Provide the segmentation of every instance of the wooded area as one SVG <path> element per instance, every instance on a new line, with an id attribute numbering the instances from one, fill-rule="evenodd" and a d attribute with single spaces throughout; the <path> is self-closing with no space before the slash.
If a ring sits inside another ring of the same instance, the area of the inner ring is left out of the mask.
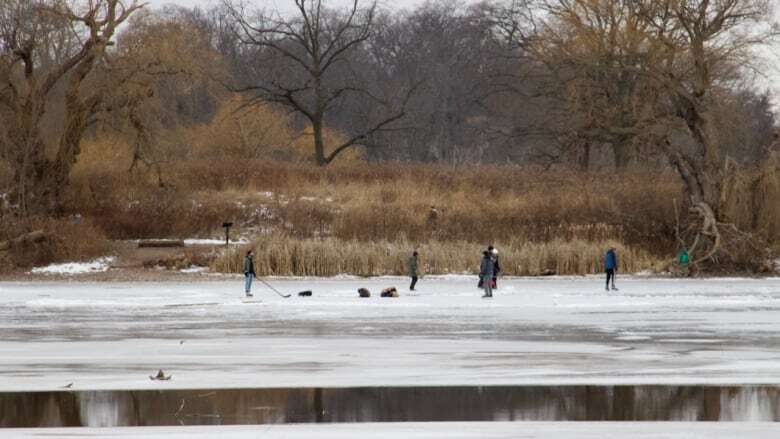
<path id="1" fill-rule="evenodd" d="M 674 174 L 682 187 L 680 197 L 666 200 L 673 209 L 674 230 L 661 237 L 689 250 L 696 264 L 750 259 L 750 267 L 763 264 L 777 247 L 776 230 L 780 220 L 780 147 L 773 96 L 761 88 L 763 66 L 756 50 L 778 41 L 771 0 L 503 0 L 466 4 L 444 1 L 428 2 L 410 11 L 387 10 L 365 0 L 338 9 L 321 0 L 292 0 L 286 12 L 265 10 L 260 3 L 226 0 L 210 9 L 172 7 L 153 11 L 136 0 L 5 0 L 0 9 L 0 219 L 8 223 L 36 216 L 59 217 L 96 208 L 98 187 L 121 175 L 150 182 L 148 192 L 160 194 L 175 185 L 183 168 L 205 160 L 229 173 L 233 163 L 260 160 L 315 167 L 425 164 L 433 175 L 455 167 L 515 167 L 520 179 L 524 170 L 593 175 L 632 172 Z M 124 195 L 131 203 L 143 198 L 136 189 Z M 570 223 L 588 223 L 588 219 L 566 219 Z"/>

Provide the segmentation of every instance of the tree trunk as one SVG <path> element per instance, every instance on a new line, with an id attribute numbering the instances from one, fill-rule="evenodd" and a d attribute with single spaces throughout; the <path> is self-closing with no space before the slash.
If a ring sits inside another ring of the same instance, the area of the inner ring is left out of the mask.
<path id="1" fill-rule="evenodd" d="M 686 183 L 692 204 L 707 203 L 718 218 L 723 172 L 719 148 L 716 141 L 710 133 L 710 123 L 709 118 L 692 105 L 688 110 L 685 118 L 690 134 L 696 145 L 695 152 L 687 156 L 685 161 L 691 169 L 692 179 Z"/>
<path id="2" fill-rule="evenodd" d="M 681 108 L 680 114 L 684 117 L 685 123 L 695 147 L 689 154 L 682 148 L 673 148 L 666 140 L 667 154 L 671 163 L 683 180 L 685 192 L 689 199 L 692 212 L 700 218 L 701 226 L 693 242 L 688 249 L 694 264 L 713 258 L 723 243 L 719 226 L 723 222 L 720 206 L 723 178 L 723 171 L 717 141 L 710 134 L 710 122 L 707 116 L 703 114 L 693 105 L 688 105 Z M 695 256 L 696 252 L 703 256 Z"/>
<path id="3" fill-rule="evenodd" d="M 19 148 L 16 149 L 14 157 L 15 166 L 14 167 L 13 188 L 11 196 L 12 202 L 19 206 L 20 210 L 23 214 L 46 212 L 47 208 L 44 197 L 40 192 L 40 183 L 46 176 L 50 165 L 45 156 L 45 145 L 35 133 L 23 133 L 20 137 Z"/>
<path id="4" fill-rule="evenodd" d="M 579 159 L 579 166 L 580 170 L 584 171 L 588 171 L 590 169 L 591 151 L 592 147 L 590 141 L 585 141 L 582 146 L 582 150 Z"/>
<path id="5" fill-rule="evenodd" d="M 320 115 L 316 115 L 314 119 L 312 124 L 314 140 L 315 152 L 315 156 L 316 162 L 318 166 L 326 166 L 328 162 L 325 156 L 324 150 L 323 127 L 322 117 Z"/>
<path id="6" fill-rule="evenodd" d="M 68 184 L 70 174 L 80 150 L 80 141 L 86 127 L 87 110 L 82 103 L 68 104 L 65 119 L 65 128 L 59 143 L 57 154 L 53 160 L 46 157 L 46 146 L 36 129 L 31 133 L 25 133 L 25 137 L 29 140 L 23 144 L 27 147 L 19 148 L 16 158 L 16 169 L 14 179 L 14 197 L 24 214 L 58 213 L 62 211 L 63 194 Z"/>
<path id="7" fill-rule="evenodd" d="M 633 158 L 632 145 L 628 138 L 621 138 L 611 143 L 614 158 L 615 168 L 620 169 L 624 169 L 629 166 Z"/>

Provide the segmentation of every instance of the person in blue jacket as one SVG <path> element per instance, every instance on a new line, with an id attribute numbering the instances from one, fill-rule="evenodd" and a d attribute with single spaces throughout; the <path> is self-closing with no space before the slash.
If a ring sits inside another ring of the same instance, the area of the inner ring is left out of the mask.
<path id="1" fill-rule="evenodd" d="M 253 294 L 251 292 L 252 281 L 256 276 L 254 267 L 252 250 L 248 250 L 246 254 L 244 261 L 245 288 L 246 297 L 253 297 Z"/>
<path id="2" fill-rule="evenodd" d="M 611 289 L 615 291 L 619 290 L 615 286 L 615 279 L 616 273 L 618 269 L 618 261 L 615 247 L 610 247 L 606 254 L 605 259 L 606 283 L 606 291 L 610 291 L 610 281 L 611 283 Z"/>

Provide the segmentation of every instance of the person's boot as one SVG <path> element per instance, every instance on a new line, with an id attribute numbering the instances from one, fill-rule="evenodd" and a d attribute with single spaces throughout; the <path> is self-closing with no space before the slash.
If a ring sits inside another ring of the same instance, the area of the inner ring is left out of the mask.
<path id="1" fill-rule="evenodd" d="M 620 290 L 613 285 L 611 289 L 613 290 L 611 291 L 618 291 Z"/>
<path id="2" fill-rule="evenodd" d="M 250 292 L 246 292 L 246 297 L 253 297 L 253 294 Z"/>

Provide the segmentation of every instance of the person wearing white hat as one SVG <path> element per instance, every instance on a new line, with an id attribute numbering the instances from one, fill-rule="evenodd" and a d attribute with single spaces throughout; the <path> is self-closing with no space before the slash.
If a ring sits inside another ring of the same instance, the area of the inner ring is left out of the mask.
<path id="1" fill-rule="evenodd" d="M 500 266 L 498 256 L 498 251 L 493 245 L 488 246 L 488 250 L 493 261 L 494 267 L 494 271 L 492 279 L 492 286 L 491 284 L 492 289 L 497 289 L 497 277 L 501 269 Z"/>

